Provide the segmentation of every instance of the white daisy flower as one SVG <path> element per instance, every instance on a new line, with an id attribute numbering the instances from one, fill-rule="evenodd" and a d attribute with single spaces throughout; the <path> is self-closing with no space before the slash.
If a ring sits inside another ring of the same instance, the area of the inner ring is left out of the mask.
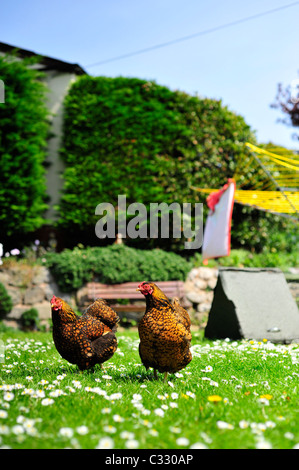
<path id="1" fill-rule="evenodd" d="M 61 427 L 59 431 L 59 435 L 60 435 L 64 437 L 69 437 L 69 438 L 73 437 L 74 432 L 72 428 L 66 427 Z"/>
<path id="2" fill-rule="evenodd" d="M 88 427 L 84 425 L 83 425 L 81 426 L 80 426 L 76 428 L 76 432 L 81 435 L 86 435 L 89 431 Z"/>
<path id="3" fill-rule="evenodd" d="M 188 446 L 189 444 L 189 439 L 188 439 L 184 437 L 181 437 L 176 440 L 177 445 L 182 446 Z"/>
<path id="4" fill-rule="evenodd" d="M 96 449 L 113 449 L 114 447 L 114 440 L 109 437 L 105 437 L 100 439 L 96 447 Z"/>

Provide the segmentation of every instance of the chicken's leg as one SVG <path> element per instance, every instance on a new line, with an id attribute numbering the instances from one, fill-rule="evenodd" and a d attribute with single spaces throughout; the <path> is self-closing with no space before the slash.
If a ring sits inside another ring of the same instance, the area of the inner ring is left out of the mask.
<path id="1" fill-rule="evenodd" d="M 164 375 L 164 384 L 166 382 L 167 378 L 168 372 L 165 372 Z"/>
<path id="2" fill-rule="evenodd" d="M 154 371 L 154 377 L 157 381 L 158 377 L 157 375 L 157 371 L 155 368 Z"/>

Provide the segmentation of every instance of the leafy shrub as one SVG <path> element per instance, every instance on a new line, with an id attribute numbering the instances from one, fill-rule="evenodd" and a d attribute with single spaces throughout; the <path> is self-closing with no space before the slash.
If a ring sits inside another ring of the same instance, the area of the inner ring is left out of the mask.
<path id="1" fill-rule="evenodd" d="M 6 56 L 0 58 L 0 77 L 5 85 L 5 103 L 0 104 L 0 159 L 1 163 L 0 182 L 0 239 L 3 243 L 10 237 L 23 239 L 26 233 L 32 232 L 41 226 L 44 222 L 42 215 L 47 206 L 45 202 L 46 195 L 43 163 L 45 156 L 46 139 L 48 132 L 47 111 L 45 103 L 46 86 L 40 81 L 41 73 L 29 66 L 32 61 L 26 60 L 22 61 Z"/>
<path id="2" fill-rule="evenodd" d="M 7 292 L 6 288 L 5 287 L 1 282 L 0 285 L 0 318 L 2 318 L 10 312 L 13 306 L 13 304 L 11 298 Z"/>
<path id="3" fill-rule="evenodd" d="M 22 327 L 24 330 L 28 330 L 37 329 L 37 327 L 39 323 L 39 317 L 37 309 L 33 308 L 32 308 L 23 312 L 21 316 L 21 321 Z"/>
<path id="4" fill-rule="evenodd" d="M 174 280 L 184 280 L 192 265 L 179 255 L 163 251 L 158 249 L 152 250 L 140 250 L 122 245 L 112 245 L 108 247 L 92 247 L 84 249 L 76 248 L 73 250 L 66 249 L 60 253 L 48 253 L 46 257 L 48 265 L 55 279 L 62 291 L 68 292 L 80 288 L 84 283 L 95 279 L 99 282 L 113 284 L 127 282 L 141 282 L 145 280 L 161 281 Z"/>

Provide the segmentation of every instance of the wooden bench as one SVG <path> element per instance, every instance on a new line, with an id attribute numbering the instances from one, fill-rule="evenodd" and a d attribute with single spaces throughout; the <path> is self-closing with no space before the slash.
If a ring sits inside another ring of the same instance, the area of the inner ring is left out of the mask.
<path id="1" fill-rule="evenodd" d="M 98 298 L 102 298 L 108 301 L 108 302 L 115 311 L 120 312 L 145 312 L 145 301 L 144 297 L 137 289 L 139 283 L 135 282 L 130 282 L 112 285 L 93 282 L 87 283 L 87 297 L 90 302 Z M 185 298 L 184 285 L 184 281 L 163 281 L 156 283 L 169 299 L 176 297 L 180 300 L 182 306 L 186 307 L 190 307 L 191 304 Z M 121 304 L 116 301 L 120 299 L 127 299 L 131 302 L 128 304 Z M 132 303 L 133 300 L 140 302 L 137 303 Z"/>

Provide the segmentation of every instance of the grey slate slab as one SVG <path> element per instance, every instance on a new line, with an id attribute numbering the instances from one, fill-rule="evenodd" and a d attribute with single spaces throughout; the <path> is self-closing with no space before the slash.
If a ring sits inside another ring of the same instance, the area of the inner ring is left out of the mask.
<path id="1" fill-rule="evenodd" d="M 260 340 L 264 338 L 273 342 L 284 342 L 299 341 L 299 312 L 282 271 L 275 268 L 220 268 L 217 282 L 214 293 L 214 297 L 205 331 L 205 336 L 210 339 L 221 338 L 241 339 L 243 338 Z"/>

